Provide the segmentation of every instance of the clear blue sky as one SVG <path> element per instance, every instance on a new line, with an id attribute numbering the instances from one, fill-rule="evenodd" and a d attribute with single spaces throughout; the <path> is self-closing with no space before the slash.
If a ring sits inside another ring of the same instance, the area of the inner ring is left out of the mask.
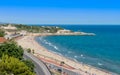
<path id="1" fill-rule="evenodd" d="M 0 0 L 0 22 L 8 22 L 17 23 L 34 24 L 120 24 L 120 0 Z"/>

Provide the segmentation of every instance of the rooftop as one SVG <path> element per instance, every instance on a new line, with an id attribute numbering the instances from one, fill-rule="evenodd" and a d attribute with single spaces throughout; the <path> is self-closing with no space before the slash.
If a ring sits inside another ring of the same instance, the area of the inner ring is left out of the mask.
<path id="1" fill-rule="evenodd" d="M 3 43 L 7 41 L 4 37 L 0 37 L 0 43 Z"/>

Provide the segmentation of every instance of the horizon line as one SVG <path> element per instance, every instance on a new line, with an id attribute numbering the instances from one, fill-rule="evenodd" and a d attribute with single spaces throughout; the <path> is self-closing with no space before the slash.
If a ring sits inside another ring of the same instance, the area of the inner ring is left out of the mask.
<path id="1" fill-rule="evenodd" d="M 34 23 L 16 23 L 4 22 L 0 22 L 0 24 L 17 24 L 30 25 L 120 25 L 120 24 L 101 24 L 103 23 L 99 24 L 86 24 L 88 23 L 84 24 L 68 24 L 70 23 L 66 24 L 68 23 L 62 24 L 53 24 L 49 23 L 51 24 L 47 23 L 46 24 L 44 23 L 45 24 L 41 23 L 42 24 Z"/>

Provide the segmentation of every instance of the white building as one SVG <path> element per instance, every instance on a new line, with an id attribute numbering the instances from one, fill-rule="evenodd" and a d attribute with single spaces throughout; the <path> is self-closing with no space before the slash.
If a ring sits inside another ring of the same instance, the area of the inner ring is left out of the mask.
<path id="1" fill-rule="evenodd" d="M 9 24 L 8 26 L 2 26 L 1 28 L 5 29 L 16 30 L 17 28 L 16 27 Z"/>
<path id="2" fill-rule="evenodd" d="M 19 32 L 21 33 L 20 34 L 24 36 L 27 35 L 27 31 L 23 30 Z"/>
<path id="3" fill-rule="evenodd" d="M 67 30 L 63 29 L 65 30 L 58 30 L 57 33 L 71 33 L 71 30 Z"/>

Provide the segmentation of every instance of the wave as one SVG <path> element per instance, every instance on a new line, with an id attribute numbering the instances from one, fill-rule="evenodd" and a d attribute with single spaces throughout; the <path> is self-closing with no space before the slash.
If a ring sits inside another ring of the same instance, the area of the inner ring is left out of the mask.
<path id="1" fill-rule="evenodd" d="M 98 62 L 98 65 L 101 66 L 104 64 Z"/>
<path id="2" fill-rule="evenodd" d="M 72 51 L 68 51 L 68 54 L 74 53 Z"/>
<path id="3" fill-rule="evenodd" d="M 74 58 L 78 58 L 79 57 L 75 55 Z"/>
<path id="4" fill-rule="evenodd" d="M 61 56 L 63 56 L 61 53 L 53 51 L 54 50 L 48 50 L 51 52 L 55 54 L 57 54 Z"/>
<path id="5" fill-rule="evenodd" d="M 39 40 L 43 43 L 44 43 L 49 46 L 54 48 L 55 50 L 60 51 L 58 47 L 49 42 L 41 37 L 39 37 Z"/>
<path id="6" fill-rule="evenodd" d="M 81 54 L 81 57 L 83 57 L 83 54 Z"/>
<path id="7" fill-rule="evenodd" d="M 72 59 L 76 62 L 78 62 L 78 60 L 76 59 Z"/>

